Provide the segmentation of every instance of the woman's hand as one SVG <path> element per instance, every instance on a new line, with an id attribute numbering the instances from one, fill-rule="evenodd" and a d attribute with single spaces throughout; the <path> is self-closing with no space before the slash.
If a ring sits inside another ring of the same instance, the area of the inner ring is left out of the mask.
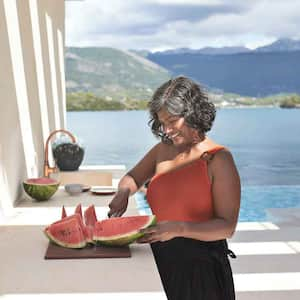
<path id="1" fill-rule="evenodd" d="M 109 207 L 110 209 L 108 213 L 108 217 L 120 217 L 123 215 L 127 208 L 128 204 L 128 200 L 130 192 L 130 190 L 128 189 L 119 189 L 118 191 L 112 200 L 109 204 Z"/>
<path id="2" fill-rule="evenodd" d="M 163 242 L 174 238 L 182 235 L 183 229 L 183 222 L 173 221 L 162 221 L 164 222 L 160 222 L 155 225 L 145 229 L 141 230 L 141 232 L 145 234 L 140 238 L 136 241 L 139 243 L 151 243 L 159 241 Z"/>

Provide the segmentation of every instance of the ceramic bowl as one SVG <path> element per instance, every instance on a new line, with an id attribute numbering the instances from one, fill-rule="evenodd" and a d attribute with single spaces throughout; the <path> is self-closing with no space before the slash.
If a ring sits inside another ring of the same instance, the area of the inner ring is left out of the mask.
<path id="1" fill-rule="evenodd" d="M 83 185 L 81 184 L 74 183 L 72 184 L 66 184 L 64 188 L 65 188 L 65 191 L 69 194 L 73 196 L 78 195 L 83 192 Z"/>

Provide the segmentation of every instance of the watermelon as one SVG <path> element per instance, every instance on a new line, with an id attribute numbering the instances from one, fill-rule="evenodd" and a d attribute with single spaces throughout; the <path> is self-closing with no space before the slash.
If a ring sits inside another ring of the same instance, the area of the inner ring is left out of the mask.
<path id="1" fill-rule="evenodd" d="M 44 231 L 47 237 L 54 243 L 63 247 L 70 248 L 84 248 L 86 245 L 86 241 L 83 225 L 80 221 L 80 218 L 78 214 L 65 218 L 54 223 L 47 227 Z"/>
<path id="2" fill-rule="evenodd" d="M 74 215 L 67 216 L 62 219 L 61 219 L 57 221 L 56 221 L 50 225 L 45 228 L 45 230 L 48 230 L 49 227 L 55 224 L 58 224 L 63 222 L 61 221 L 66 221 L 72 219 L 76 219 L 79 223 L 82 228 L 84 228 L 85 227 L 79 214 L 72 214 Z"/>
<path id="3" fill-rule="evenodd" d="M 87 241 L 90 243 L 94 243 L 93 239 L 93 235 L 94 227 L 97 221 L 97 218 L 94 205 L 90 205 L 84 212 L 84 218 L 86 227 L 87 235 Z"/>
<path id="4" fill-rule="evenodd" d="M 63 247 L 72 248 L 83 248 L 89 243 L 110 246 L 121 246 L 128 245 L 143 235 L 140 231 L 156 223 L 156 218 L 154 215 L 146 216 L 134 216 L 114 218 L 98 221 L 97 218 L 94 205 L 89 206 L 84 212 L 84 225 L 82 217 L 82 209 L 81 204 L 78 204 L 73 215 L 67 216 L 64 206 L 62 209 L 62 219 L 55 222 L 45 228 L 44 232 L 50 241 Z"/>
<path id="5" fill-rule="evenodd" d="M 84 212 L 84 216 L 85 224 L 88 226 L 94 226 L 97 221 L 97 218 L 94 205 L 90 205 Z"/>
<path id="6" fill-rule="evenodd" d="M 80 216 L 82 220 L 82 207 L 80 203 L 76 206 L 75 211 L 76 214 L 77 212 Z"/>
<path id="7" fill-rule="evenodd" d="M 135 241 L 143 235 L 139 230 L 144 229 L 156 223 L 156 218 L 154 215 L 146 216 L 139 216 L 119 217 L 107 219 L 102 221 L 98 221 L 95 225 L 93 236 L 93 240 L 98 244 L 110 246 L 122 246 L 127 245 Z"/>
<path id="8" fill-rule="evenodd" d="M 66 211 L 64 205 L 62 208 L 61 219 L 63 219 L 67 217 Z"/>
<path id="9" fill-rule="evenodd" d="M 28 179 L 23 182 L 23 186 L 25 191 L 29 196 L 38 201 L 43 201 L 47 200 L 53 196 L 53 195 L 57 190 L 59 186 L 59 182 L 57 180 L 50 178 L 46 177 L 43 177 L 39 178 L 34 178 Z"/>

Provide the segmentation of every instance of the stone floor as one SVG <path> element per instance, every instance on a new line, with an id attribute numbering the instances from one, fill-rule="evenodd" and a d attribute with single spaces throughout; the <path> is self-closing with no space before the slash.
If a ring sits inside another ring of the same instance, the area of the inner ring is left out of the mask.
<path id="1" fill-rule="evenodd" d="M 237 300 L 257 300 L 261 299 L 266 300 L 283 300 L 287 299 L 292 300 L 300 300 L 300 223 L 295 214 L 295 210 L 281 209 L 273 212 L 275 222 L 270 223 L 266 222 L 262 223 L 257 222 L 239 223 L 236 234 L 229 242 L 229 247 L 237 254 L 237 259 L 232 259 L 231 263 L 234 275 L 235 286 L 237 293 Z"/>

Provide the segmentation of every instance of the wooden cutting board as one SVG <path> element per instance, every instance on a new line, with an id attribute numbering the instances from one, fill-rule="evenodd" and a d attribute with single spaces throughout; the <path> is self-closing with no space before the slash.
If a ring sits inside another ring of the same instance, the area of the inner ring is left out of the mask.
<path id="1" fill-rule="evenodd" d="M 77 249 L 65 248 L 49 242 L 49 244 L 44 257 L 46 259 L 73 259 L 96 258 L 127 258 L 131 257 L 131 253 L 129 247 L 130 246 L 120 247 L 112 247 L 98 246 L 90 245 L 82 249 Z"/>

